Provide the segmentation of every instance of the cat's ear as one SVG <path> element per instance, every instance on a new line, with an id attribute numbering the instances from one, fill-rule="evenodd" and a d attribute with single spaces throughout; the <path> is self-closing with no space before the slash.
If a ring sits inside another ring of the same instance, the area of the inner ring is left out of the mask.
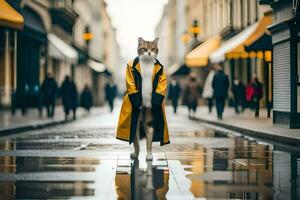
<path id="1" fill-rule="evenodd" d="M 159 38 L 158 37 L 154 39 L 153 41 L 157 46 L 159 39 Z"/>
<path id="2" fill-rule="evenodd" d="M 138 44 L 142 44 L 146 41 L 141 37 L 139 37 L 138 40 Z"/>

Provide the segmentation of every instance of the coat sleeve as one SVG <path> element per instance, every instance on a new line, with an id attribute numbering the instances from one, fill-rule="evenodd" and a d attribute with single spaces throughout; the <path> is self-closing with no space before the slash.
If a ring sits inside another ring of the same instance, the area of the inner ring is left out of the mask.
<path id="1" fill-rule="evenodd" d="M 215 89 L 215 85 L 216 79 L 215 81 L 216 77 L 215 79 L 216 75 L 214 75 L 212 81 L 212 87 L 214 91 Z"/>
<path id="2" fill-rule="evenodd" d="M 161 105 L 163 101 L 165 96 L 166 96 L 167 86 L 167 78 L 165 73 L 163 69 L 162 73 L 159 78 L 157 87 L 154 93 L 153 92 L 152 100 L 154 105 Z"/>
<path id="3" fill-rule="evenodd" d="M 141 101 L 139 97 L 138 90 L 136 86 L 134 78 L 133 73 L 132 67 L 128 64 L 127 66 L 126 73 L 126 81 L 127 93 L 131 103 L 133 107 L 139 106 L 141 105 Z"/>

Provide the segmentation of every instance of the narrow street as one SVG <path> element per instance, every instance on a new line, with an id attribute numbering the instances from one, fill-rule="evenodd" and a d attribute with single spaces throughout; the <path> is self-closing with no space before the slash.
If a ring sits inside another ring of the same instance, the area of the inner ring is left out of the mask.
<path id="1" fill-rule="evenodd" d="M 129 157 L 132 147 L 126 143 L 115 139 L 115 131 L 118 115 L 119 105 L 113 113 L 95 115 L 67 124 L 29 132 L 25 132 L 0 138 L 0 199 L 138 199 L 247 199 L 268 199 L 292 196 L 296 199 L 300 192 L 297 183 L 292 181 L 297 179 L 297 155 L 288 153 L 288 148 L 274 145 L 241 136 L 237 133 L 231 132 L 194 121 L 188 119 L 184 108 L 180 108 L 178 116 L 173 114 L 170 107 L 167 108 L 167 115 L 170 129 L 171 144 L 161 148 L 155 143 L 153 162 L 145 162 L 145 141 L 142 142 L 142 152 L 138 161 L 132 161 Z"/>
<path id="2" fill-rule="evenodd" d="M 75 0 L 0 0 L 0 200 L 42 199 L 153 200 L 215 200 L 300 200 L 300 0 Z M 133 146 L 124 141 L 137 141 L 135 130 L 142 136 L 146 135 L 154 140 L 167 145 L 153 144 L 152 154 L 148 152 L 151 147 L 144 139 L 140 141 L 141 149 L 138 157 Z"/>

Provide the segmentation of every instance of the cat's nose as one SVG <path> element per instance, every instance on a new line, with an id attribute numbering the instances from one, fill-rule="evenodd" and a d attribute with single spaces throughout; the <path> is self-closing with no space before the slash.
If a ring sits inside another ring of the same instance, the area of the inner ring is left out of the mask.
<path id="1" fill-rule="evenodd" d="M 151 55 L 151 52 L 148 52 L 149 55 Z"/>

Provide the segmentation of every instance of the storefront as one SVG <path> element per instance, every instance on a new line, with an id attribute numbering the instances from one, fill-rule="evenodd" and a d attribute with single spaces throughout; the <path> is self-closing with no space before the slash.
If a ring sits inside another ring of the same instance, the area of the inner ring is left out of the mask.
<path id="1" fill-rule="evenodd" d="M 229 75 L 231 82 L 236 78 L 240 80 L 244 85 L 246 85 L 251 82 L 254 75 L 258 75 L 257 76 L 260 82 L 262 82 L 264 91 L 267 91 L 269 86 L 268 81 L 264 76 L 269 73 L 265 69 L 264 65 L 265 61 L 265 51 L 255 52 L 257 51 L 247 51 L 246 46 L 253 43 L 254 41 L 258 40 L 260 36 L 267 32 L 267 27 L 272 24 L 272 13 L 268 12 L 257 22 L 249 26 L 235 36 L 226 41 L 223 42 L 220 48 L 213 52 L 210 56 L 210 63 L 222 63 L 225 73 Z M 267 107 L 267 97 L 265 94 L 263 97 L 262 105 Z"/>
<path id="2" fill-rule="evenodd" d="M 260 0 L 260 4 L 269 4 L 273 8 L 274 16 L 274 24 L 268 27 L 272 34 L 273 56 L 272 62 L 273 70 L 273 123 L 282 126 L 290 128 L 300 128 L 300 80 L 299 82 L 300 73 L 300 4 L 299 0 Z"/>
<path id="3" fill-rule="evenodd" d="M 16 82 L 17 50 L 16 52 L 17 46 L 17 30 L 21 30 L 23 27 L 24 20 L 23 16 L 19 13 L 11 6 L 5 1 L 0 1 L 0 11 L 1 9 L 0 16 L 0 106 L 9 106 L 11 102 L 11 93 L 16 86 Z"/>
<path id="4" fill-rule="evenodd" d="M 41 108 L 40 85 L 40 68 L 44 67 L 46 57 L 47 37 L 44 25 L 39 15 L 33 10 L 26 6 L 20 11 L 24 18 L 24 27 L 22 31 L 18 32 L 17 61 L 17 85 L 16 89 L 13 94 L 12 100 L 12 104 L 13 112 L 15 108 L 21 108 L 24 113 L 28 107 L 36 107 Z"/>
<path id="5" fill-rule="evenodd" d="M 245 48 L 248 53 L 255 52 L 256 56 L 260 59 L 263 60 L 263 66 L 265 87 L 264 94 L 266 101 L 266 105 L 268 112 L 268 117 L 271 117 L 272 102 L 273 96 L 273 86 L 272 65 L 272 49 L 273 51 L 272 42 L 272 38 L 271 34 L 268 30 L 267 32 L 262 33 L 252 40 L 245 43 Z"/>
<path id="6" fill-rule="evenodd" d="M 295 18 L 274 25 L 269 29 L 272 33 L 273 53 L 273 92 L 273 116 L 274 114 L 273 121 L 275 124 L 279 124 L 287 126 L 290 128 L 300 128 L 300 83 L 299 79 L 300 75 L 300 35 L 299 37 L 300 29 L 300 19 Z"/>
<path id="7" fill-rule="evenodd" d="M 104 105 L 105 101 L 105 96 L 103 92 L 100 91 L 105 91 L 105 85 L 108 81 L 112 74 L 111 73 L 107 68 L 108 67 L 98 60 L 91 58 L 89 58 L 87 62 L 87 64 L 93 71 L 92 78 L 93 88 L 94 100 L 94 104 L 100 106 Z"/>
<path id="8" fill-rule="evenodd" d="M 50 32 L 47 36 L 49 42 L 48 47 L 49 62 L 47 71 L 52 73 L 59 84 L 61 84 L 63 81 L 66 75 L 68 75 L 74 77 L 75 75 L 75 65 L 77 64 L 78 60 L 78 55 L 77 50 L 70 45 L 68 44 L 62 39 L 56 35 Z"/>

